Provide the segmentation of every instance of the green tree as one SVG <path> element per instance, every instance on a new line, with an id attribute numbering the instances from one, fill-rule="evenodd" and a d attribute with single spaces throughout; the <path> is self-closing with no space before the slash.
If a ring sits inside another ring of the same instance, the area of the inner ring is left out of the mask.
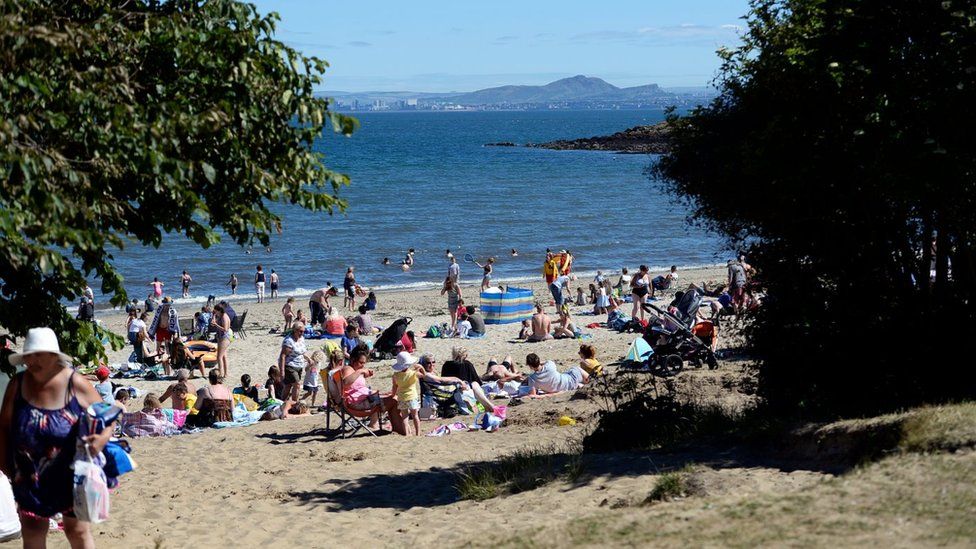
<path id="1" fill-rule="evenodd" d="M 104 356 L 104 332 L 70 317 L 61 301 L 78 299 L 88 276 L 96 276 L 115 306 L 127 301 L 122 278 L 113 265 L 113 252 L 131 244 L 159 246 L 163 233 L 180 233 L 205 248 L 217 242 L 222 234 L 241 245 L 256 241 L 266 244 L 272 231 L 280 230 L 280 219 L 268 209 L 271 202 L 288 202 L 313 210 L 333 212 L 346 206 L 337 193 L 349 178 L 328 169 L 311 146 L 327 126 L 347 136 L 356 128 L 356 120 L 330 111 L 327 100 L 312 95 L 328 63 L 304 55 L 274 39 L 277 14 L 260 15 L 254 6 L 234 1 L 75 0 L 67 3 L 38 0 L 0 0 L 0 324 L 13 335 L 23 335 L 30 326 L 48 325 L 58 332 L 65 350 L 85 362 Z"/>
<path id="2" fill-rule="evenodd" d="M 732 249 L 748 247 L 760 271 L 759 286 L 768 296 L 748 331 L 748 340 L 760 361 L 761 392 L 773 408 L 811 413 L 856 413 L 888 409 L 905 404 L 974 395 L 974 369 L 953 367 L 969 358 L 960 345 L 976 329 L 976 152 L 971 135 L 976 119 L 976 6 L 972 2 L 911 0 L 891 3 L 850 0 L 757 0 L 752 3 L 742 47 L 721 52 L 725 63 L 718 81 L 721 93 L 715 101 L 683 118 L 673 117 L 672 148 L 654 171 L 671 191 L 693 204 L 695 220 L 727 236 Z"/>

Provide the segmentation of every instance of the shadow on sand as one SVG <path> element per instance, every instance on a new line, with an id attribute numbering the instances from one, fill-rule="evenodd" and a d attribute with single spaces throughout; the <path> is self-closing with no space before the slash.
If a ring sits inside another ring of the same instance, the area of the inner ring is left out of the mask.
<path id="1" fill-rule="evenodd" d="M 335 489 L 293 491 L 288 494 L 303 505 L 324 506 L 331 510 L 351 510 L 369 508 L 381 508 L 404 510 L 414 507 L 427 507 L 453 504 L 460 500 L 457 487 L 459 471 L 481 467 L 492 467 L 496 461 L 463 462 L 452 468 L 433 467 L 427 470 L 393 474 L 377 474 L 351 480 L 337 479 L 329 482 Z M 849 469 L 849 465 L 802 459 L 776 459 L 754 449 L 727 448 L 723 449 L 698 447 L 687 451 L 666 452 L 583 454 L 584 473 L 564 489 L 571 490 L 616 477 L 651 475 L 676 470 L 690 464 L 700 465 L 714 469 L 746 468 L 773 468 L 786 472 L 805 470 L 836 474 Z M 577 456 L 559 452 L 551 457 L 554 464 L 562 464 Z M 402 486 L 412 486 L 406 498 Z"/>

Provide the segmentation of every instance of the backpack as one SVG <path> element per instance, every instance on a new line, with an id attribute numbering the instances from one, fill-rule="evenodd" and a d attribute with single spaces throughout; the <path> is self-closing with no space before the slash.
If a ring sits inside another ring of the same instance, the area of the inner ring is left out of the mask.
<path id="1" fill-rule="evenodd" d="M 439 338 L 443 335 L 440 328 L 435 325 L 434 326 L 430 326 L 426 334 L 426 338 Z"/>

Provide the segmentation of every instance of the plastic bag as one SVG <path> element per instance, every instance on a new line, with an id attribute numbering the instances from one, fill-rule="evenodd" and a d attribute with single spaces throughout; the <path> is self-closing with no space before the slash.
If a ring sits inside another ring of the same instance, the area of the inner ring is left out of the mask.
<path id="1" fill-rule="evenodd" d="M 86 444 L 81 458 L 75 460 L 73 467 L 74 471 L 74 484 L 73 488 L 74 504 L 74 512 L 78 520 L 89 522 L 94 524 L 101 523 L 109 518 L 109 490 L 107 480 L 103 468 L 92 460 L 90 453 L 90 446 Z"/>
<path id="2" fill-rule="evenodd" d="M 1 471 L 0 473 L 0 542 L 16 539 L 20 537 L 21 527 L 16 505 L 9 480 Z"/>

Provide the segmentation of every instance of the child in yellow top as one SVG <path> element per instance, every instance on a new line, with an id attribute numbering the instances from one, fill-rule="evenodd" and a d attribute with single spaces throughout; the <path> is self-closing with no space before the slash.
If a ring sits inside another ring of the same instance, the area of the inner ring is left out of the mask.
<path id="1" fill-rule="evenodd" d="M 420 387 L 420 378 L 424 373 L 423 367 L 418 364 L 418 360 L 405 351 L 397 355 L 396 361 L 392 367 L 393 371 L 393 391 L 396 395 L 398 402 L 398 409 L 405 420 L 409 417 L 413 426 L 414 435 L 419 435 L 420 429 L 419 413 L 421 392 Z"/>
<path id="2" fill-rule="evenodd" d="M 603 368 L 601 363 L 595 359 L 596 352 L 594 347 L 588 344 L 580 345 L 579 354 L 581 358 L 580 363 L 580 367 L 592 377 L 603 376 Z"/>

